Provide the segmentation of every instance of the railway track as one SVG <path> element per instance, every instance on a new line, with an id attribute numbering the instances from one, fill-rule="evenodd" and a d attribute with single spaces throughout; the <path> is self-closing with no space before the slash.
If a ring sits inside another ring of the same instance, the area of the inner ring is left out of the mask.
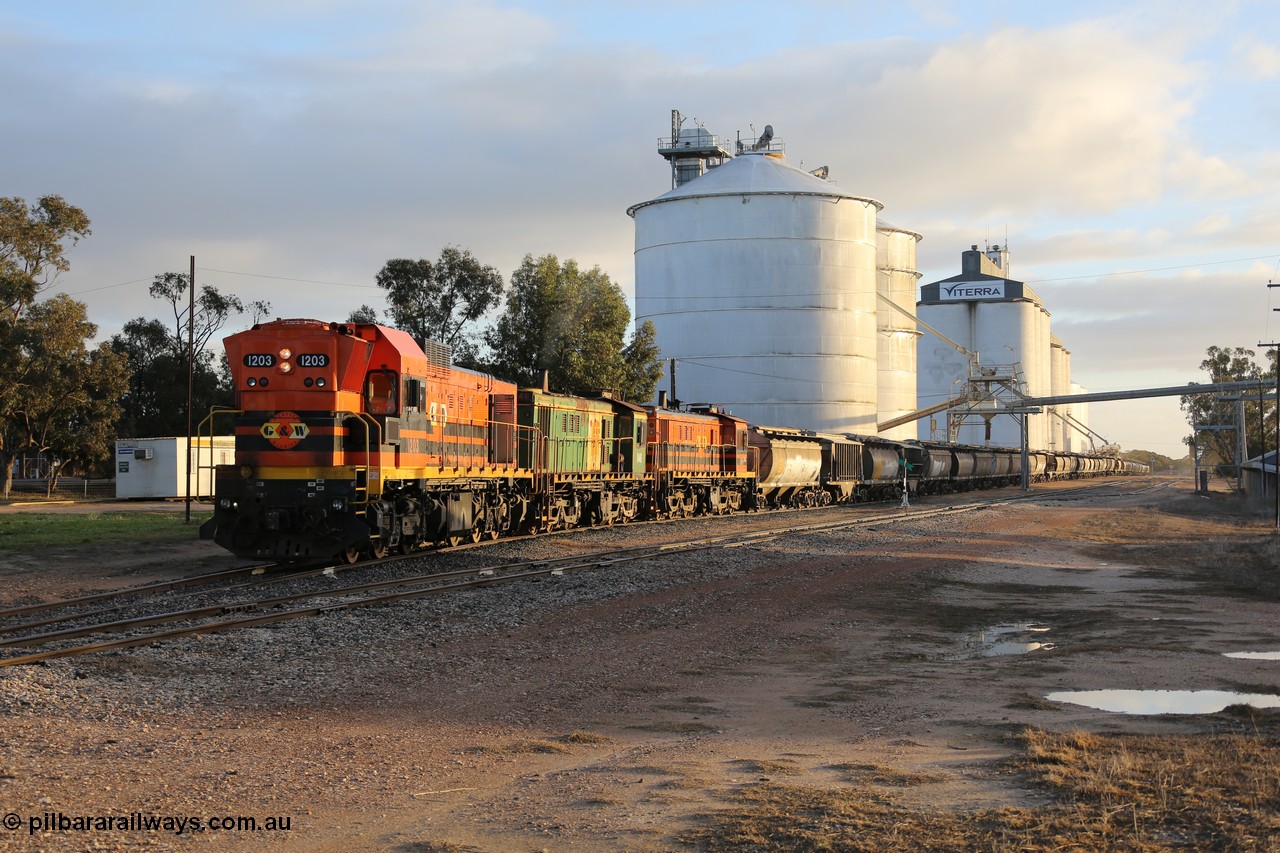
<path id="1" fill-rule="evenodd" d="M 278 623 L 333 612 L 447 594 L 463 590 L 610 567 L 636 561 L 717 548 L 748 547 L 781 538 L 879 526 L 962 514 L 1030 500 L 1075 500 L 1119 485 L 1109 481 L 1046 492 L 1018 493 L 945 506 L 914 506 L 861 517 L 785 524 L 763 530 L 722 534 L 688 541 L 609 550 L 596 553 L 458 569 L 275 596 L 173 610 L 34 633 L 22 633 L 61 624 L 82 622 L 125 609 L 126 603 L 0 628 L 0 650 L 57 646 L 0 660 L 0 667 L 32 664 L 54 659 L 147 645 L 171 639 Z M 1 618 L 151 592 L 161 592 L 265 573 L 269 567 L 250 567 L 234 570 L 2 611 Z M 265 577 L 227 590 L 335 573 L 340 568 L 358 568 L 331 566 Z M 97 634 L 129 634 L 118 638 L 76 645 L 64 644 Z M 1118 494 L 1140 494 L 1168 487 L 1168 483 L 1159 482 Z M 168 625 L 180 626 L 145 633 L 147 629 Z M 399 558 L 422 557 L 421 553 Z"/>

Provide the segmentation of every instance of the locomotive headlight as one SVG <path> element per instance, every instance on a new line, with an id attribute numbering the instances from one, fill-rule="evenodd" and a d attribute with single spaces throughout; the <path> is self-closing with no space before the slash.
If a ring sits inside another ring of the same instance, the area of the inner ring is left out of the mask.
<path id="1" fill-rule="evenodd" d="M 334 511 L 341 512 L 345 510 L 346 503 L 344 498 L 339 497 L 334 499 L 331 505 Z"/>
<path id="2" fill-rule="evenodd" d="M 224 510 L 233 511 L 237 509 L 237 502 L 230 498 L 223 498 L 219 500 L 219 507 Z"/>
<path id="3" fill-rule="evenodd" d="M 283 361 L 287 361 L 292 355 L 292 351 L 288 348 L 283 348 L 278 352 L 279 358 Z"/>
<path id="4" fill-rule="evenodd" d="M 247 379 L 247 383 L 248 387 L 256 387 L 257 383 L 256 379 L 252 377 Z"/>
<path id="5" fill-rule="evenodd" d="M 287 361 L 282 361 L 279 365 L 278 369 L 281 373 L 286 375 L 292 372 L 293 367 L 291 363 Z"/>
<path id="6" fill-rule="evenodd" d="M 322 388 L 326 386 L 326 380 L 323 376 L 316 379 L 316 383 L 317 387 L 321 387 Z"/>
<path id="7" fill-rule="evenodd" d="M 239 472 L 242 478 L 249 481 L 253 476 L 253 467 L 246 465 L 240 466 Z"/>

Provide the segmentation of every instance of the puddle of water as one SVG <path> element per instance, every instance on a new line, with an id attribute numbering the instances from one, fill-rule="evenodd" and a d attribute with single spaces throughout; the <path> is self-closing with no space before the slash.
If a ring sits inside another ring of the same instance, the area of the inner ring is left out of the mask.
<path id="1" fill-rule="evenodd" d="M 1218 712 L 1230 705 L 1245 704 L 1257 708 L 1280 708 L 1280 695 L 1239 693 L 1230 691 L 1206 690 L 1143 690 L 1115 689 L 1114 690 L 1064 691 L 1047 694 L 1050 701 L 1071 703 L 1107 711 L 1131 714 L 1201 714 Z"/>
<path id="2" fill-rule="evenodd" d="M 988 627 L 964 640 L 966 651 L 948 658 L 950 660 L 964 660 L 982 657 L 992 657 L 1025 654 L 1036 651 L 1053 649 L 1056 645 L 1052 642 L 1032 640 L 1029 635 L 1037 635 L 1050 631 L 1048 627 L 1032 623 L 1013 623 Z"/>
<path id="3" fill-rule="evenodd" d="M 1010 642 L 995 643 L 980 650 L 975 656 L 989 657 L 1024 654 L 1040 650 L 1052 650 L 1056 645 L 1051 642 Z"/>
<path id="4" fill-rule="evenodd" d="M 1280 660 L 1280 651 L 1273 651 L 1269 652 L 1240 652 L 1224 653 L 1224 656 L 1231 658 L 1263 660 Z"/>

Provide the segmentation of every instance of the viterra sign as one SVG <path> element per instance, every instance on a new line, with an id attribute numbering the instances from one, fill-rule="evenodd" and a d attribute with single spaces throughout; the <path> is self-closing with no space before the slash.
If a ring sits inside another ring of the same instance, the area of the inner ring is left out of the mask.
<path id="1" fill-rule="evenodd" d="M 939 295 L 941 300 L 948 301 L 988 299 L 1005 299 L 1005 282 L 996 282 L 980 281 L 978 282 L 959 282 L 952 284 L 939 284 Z"/>

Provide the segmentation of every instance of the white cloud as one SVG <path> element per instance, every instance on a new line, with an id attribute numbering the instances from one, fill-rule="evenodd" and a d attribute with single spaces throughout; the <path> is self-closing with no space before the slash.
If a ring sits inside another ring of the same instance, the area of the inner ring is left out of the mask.
<path id="1" fill-rule="evenodd" d="M 415 9 L 400 31 L 387 36 L 380 33 L 375 41 L 363 45 L 368 58 L 355 64 L 359 71 L 416 75 L 431 74 L 470 77 L 503 68 L 525 65 L 546 57 L 558 38 L 556 29 L 548 19 L 518 6 L 479 2 L 475 3 L 430 3 Z"/>
<path id="2" fill-rule="evenodd" d="M 1251 36 L 1239 40 L 1235 45 L 1233 51 L 1247 76 L 1255 79 L 1266 80 L 1280 76 L 1280 50 L 1268 43 L 1263 42 Z"/>
<path id="3" fill-rule="evenodd" d="M 867 93 L 869 113 L 881 115 L 877 126 L 892 130 L 869 141 L 871 150 L 885 158 L 892 157 L 891 146 L 902 145 L 914 156 L 912 196 L 927 196 L 931 203 L 974 204 L 984 213 L 1008 213 L 1028 208 L 1072 212 L 1085 208 L 1109 210 L 1159 198 L 1166 188 L 1171 163 L 1177 162 L 1187 181 L 1207 167 L 1202 156 L 1182 139 L 1181 125 L 1193 110 L 1189 91 L 1198 73 L 1174 57 L 1125 36 L 1105 22 L 1086 22 L 1055 30 L 1036 32 L 1015 28 L 941 45 L 923 66 L 893 68 Z"/>
<path id="4" fill-rule="evenodd" d="M 1195 223 L 1189 228 L 1189 233 L 1199 237 L 1219 235 L 1225 232 L 1231 227 L 1232 221 L 1230 214 L 1225 213 L 1214 213 Z"/>

